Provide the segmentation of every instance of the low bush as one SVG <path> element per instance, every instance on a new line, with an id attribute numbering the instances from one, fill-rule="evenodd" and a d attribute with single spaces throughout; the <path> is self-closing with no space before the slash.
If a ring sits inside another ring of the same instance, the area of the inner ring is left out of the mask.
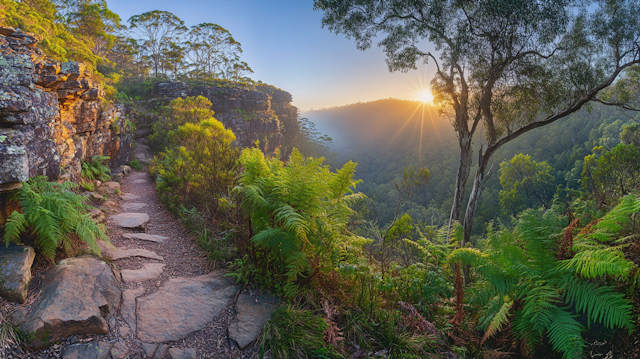
<path id="1" fill-rule="evenodd" d="M 89 161 L 83 161 L 82 164 L 81 176 L 84 181 L 92 182 L 96 180 L 99 180 L 103 182 L 109 181 L 111 179 L 110 174 L 110 170 L 108 164 L 105 164 L 105 161 L 109 160 L 109 156 L 95 156 Z"/>

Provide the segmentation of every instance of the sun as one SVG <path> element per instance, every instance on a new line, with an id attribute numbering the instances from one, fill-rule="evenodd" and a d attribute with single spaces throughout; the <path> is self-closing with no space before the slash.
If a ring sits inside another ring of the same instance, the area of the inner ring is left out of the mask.
<path id="1" fill-rule="evenodd" d="M 425 103 L 432 103 L 433 99 L 433 94 L 428 90 L 424 90 L 417 93 L 417 99 L 422 102 Z"/>

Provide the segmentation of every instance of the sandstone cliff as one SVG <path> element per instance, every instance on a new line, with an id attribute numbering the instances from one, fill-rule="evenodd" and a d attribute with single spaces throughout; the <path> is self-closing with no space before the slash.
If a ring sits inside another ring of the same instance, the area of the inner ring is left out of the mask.
<path id="1" fill-rule="evenodd" d="M 95 81 L 82 63 L 72 62 L 61 63 L 50 60 L 36 46 L 37 40 L 33 35 L 10 28 L 0 28 L 0 191 L 18 187 L 19 183 L 35 176 L 44 175 L 52 179 L 78 180 L 81 170 L 81 162 L 96 155 L 110 155 L 112 167 L 130 162 L 132 135 L 124 133 L 125 119 L 123 106 L 107 104 L 102 98 L 104 94 L 100 84 Z"/>
<path id="2" fill-rule="evenodd" d="M 288 158 L 299 130 L 297 119 L 298 111 L 291 103 L 292 97 L 289 93 L 266 85 L 258 85 L 253 88 L 235 87 L 228 83 L 221 83 L 210 86 L 196 86 L 192 88 L 182 82 L 164 82 L 156 85 L 155 90 L 156 99 L 150 102 L 160 99 L 165 103 L 178 97 L 197 96 L 203 96 L 211 100 L 214 117 L 235 133 L 238 147 L 252 147 L 257 140 L 262 151 L 266 153 L 273 153 L 277 149 L 281 150 L 283 158 Z M 142 129 L 139 134 L 145 135 L 149 132 Z"/>

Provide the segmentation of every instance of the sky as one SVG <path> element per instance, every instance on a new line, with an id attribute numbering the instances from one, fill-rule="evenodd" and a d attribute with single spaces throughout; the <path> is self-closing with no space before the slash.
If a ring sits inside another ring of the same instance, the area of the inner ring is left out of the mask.
<path id="1" fill-rule="evenodd" d="M 313 11 L 313 0 L 113 0 L 107 0 L 109 8 L 120 15 L 125 24 L 131 16 L 153 10 L 162 10 L 172 12 L 184 21 L 187 27 L 206 22 L 215 23 L 229 30 L 234 38 L 242 44 L 243 53 L 242 60 L 247 62 L 254 72 L 250 77 L 278 87 L 291 93 L 294 105 L 303 111 L 393 97 L 402 99 L 417 100 L 420 92 L 427 89 L 435 68 L 433 64 L 419 65 L 419 69 L 405 73 L 388 71 L 383 50 L 374 44 L 367 52 L 358 50 L 353 40 L 346 39 L 345 35 L 332 33 L 321 25 L 322 12 Z"/>

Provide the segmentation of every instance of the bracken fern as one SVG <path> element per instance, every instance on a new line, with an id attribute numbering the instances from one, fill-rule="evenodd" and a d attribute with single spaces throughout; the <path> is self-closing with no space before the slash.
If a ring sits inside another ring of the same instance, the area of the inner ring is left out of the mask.
<path id="1" fill-rule="evenodd" d="M 96 240 L 110 241 L 104 232 L 104 226 L 93 221 L 87 210 L 84 197 L 73 192 L 76 185 L 70 182 L 59 183 L 55 182 L 47 182 L 47 177 L 41 176 L 35 178 L 24 184 L 17 194 L 17 199 L 22 208 L 22 213 L 15 211 L 9 216 L 5 228 L 4 241 L 6 246 L 12 243 L 21 243 L 21 237 L 25 234 L 34 234 L 36 239 L 36 245 L 44 256 L 52 260 L 58 247 L 62 246 L 66 252 L 72 243 L 67 239 L 70 234 L 75 234 L 94 251 L 100 253 Z"/>

